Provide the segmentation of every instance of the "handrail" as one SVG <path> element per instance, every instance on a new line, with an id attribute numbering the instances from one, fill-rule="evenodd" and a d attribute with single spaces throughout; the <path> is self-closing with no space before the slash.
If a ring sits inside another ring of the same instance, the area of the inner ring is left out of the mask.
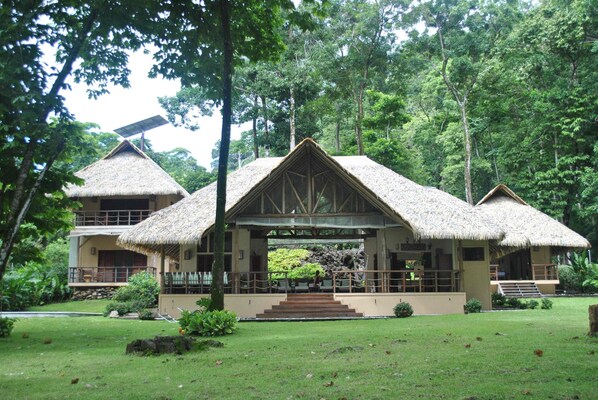
<path id="1" fill-rule="evenodd" d="M 260 272 L 224 273 L 224 292 L 233 294 L 250 293 L 256 294 L 263 293 L 282 293 L 314 291 L 337 293 L 381 293 L 404 292 L 456 292 L 458 287 L 458 270 L 433 270 L 429 269 L 417 270 L 351 270 L 335 271 L 321 279 L 319 286 L 315 286 L 312 279 L 302 279 L 294 280 L 289 278 L 287 273 Z M 200 294 L 209 293 L 212 280 L 211 272 L 165 272 L 162 281 L 162 292 L 177 294 Z"/>
<path id="2" fill-rule="evenodd" d="M 152 212 L 152 210 L 112 210 L 88 211 L 82 210 L 84 211 L 75 211 L 74 222 L 75 226 L 103 226 L 126 225 L 134 225 L 148 218 Z"/>
<path id="3" fill-rule="evenodd" d="M 119 266 L 117 267 L 74 267 L 69 268 L 69 273 L 68 277 L 69 283 L 124 283 L 128 282 L 130 276 L 144 271 L 156 276 L 156 268 L 149 266 Z"/>

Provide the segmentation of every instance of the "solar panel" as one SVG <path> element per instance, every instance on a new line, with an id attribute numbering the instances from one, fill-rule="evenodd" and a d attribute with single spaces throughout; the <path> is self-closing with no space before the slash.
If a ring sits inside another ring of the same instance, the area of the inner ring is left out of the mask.
<path id="1" fill-rule="evenodd" d="M 157 115 L 150 118 L 140 121 L 134 123 L 114 130 L 118 134 L 123 137 L 127 138 L 135 135 L 141 133 L 143 133 L 154 128 L 164 125 L 169 122 L 161 116 Z"/>

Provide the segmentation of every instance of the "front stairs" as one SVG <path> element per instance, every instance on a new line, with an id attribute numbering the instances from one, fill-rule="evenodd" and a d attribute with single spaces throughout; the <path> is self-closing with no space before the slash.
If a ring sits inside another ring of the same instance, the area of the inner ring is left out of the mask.
<path id="1" fill-rule="evenodd" d="M 334 294 L 307 293 L 305 294 L 288 294 L 286 300 L 281 301 L 278 305 L 274 305 L 271 309 L 266 310 L 262 313 L 256 315 L 256 319 L 325 319 L 362 318 L 363 314 L 357 312 L 334 298 Z"/>
<path id="2" fill-rule="evenodd" d="M 523 298 L 542 297 L 542 295 L 535 283 L 536 282 L 498 282 L 498 292 L 503 294 L 506 298 Z"/>

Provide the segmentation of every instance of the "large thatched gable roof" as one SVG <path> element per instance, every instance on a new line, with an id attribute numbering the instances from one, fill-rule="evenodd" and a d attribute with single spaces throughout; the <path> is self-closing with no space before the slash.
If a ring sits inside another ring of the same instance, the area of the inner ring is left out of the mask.
<path id="1" fill-rule="evenodd" d="M 150 158 L 129 141 L 124 140 L 109 153 L 98 161 L 78 171 L 75 175 L 84 180 L 82 186 L 69 185 L 65 191 L 69 197 L 131 196 L 160 195 L 178 194 L 184 197 L 190 194 Z"/>
<path id="2" fill-rule="evenodd" d="M 506 236 L 497 242 L 498 246 L 517 248 L 524 248 L 534 246 L 551 246 L 569 248 L 590 248 L 590 243 L 583 237 L 559 222 L 529 205 L 505 185 L 501 184 L 490 191 L 476 206 L 481 213 L 504 231 Z"/>
<path id="3" fill-rule="evenodd" d="M 468 204 L 442 191 L 421 186 L 405 178 L 389 169 L 370 160 L 366 157 L 331 157 L 311 139 L 306 139 L 284 158 L 261 158 L 228 175 L 226 213 L 237 212 L 241 203 L 249 197 L 252 191 L 267 184 L 272 177 L 308 152 L 327 163 L 339 176 L 347 181 L 391 216 L 407 225 L 413 232 L 416 238 L 428 239 L 439 238 L 468 239 L 498 239 L 502 237 L 501 231 L 487 222 Z M 196 244 L 205 232 L 213 226 L 216 206 L 216 181 L 183 200 L 154 214 L 148 219 L 119 236 L 119 245 L 142 252 L 156 252 L 162 245 L 174 252 L 176 244 Z"/>

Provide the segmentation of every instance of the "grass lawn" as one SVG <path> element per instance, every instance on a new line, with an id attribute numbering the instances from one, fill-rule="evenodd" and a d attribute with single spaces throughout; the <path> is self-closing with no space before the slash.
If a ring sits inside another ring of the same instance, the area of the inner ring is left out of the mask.
<path id="1" fill-rule="evenodd" d="M 220 339 L 226 346 L 183 356 L 138 357 L 124 355 L 125 345 L 135 339 L 161 334 L 177 334 L 178 325 L 160 321 L 117 321 L 99 317 L 20 319 L 11 337 L 0 339 L 0 397 L 4 399 L 103 399 L 112 398 L 147 399 L 415 399 L 597 399 L 598 339 L 587 337 L 589 304 L 598 303 L 597 299 L 555 298 L 553 311 L 531 310 L 443 316 L 422 316 L 403 319 L 315 322 L 241 323 L 237 334 Z M 543 352 L 541 358 L 534 353 L 536 349 Z M 52 340 L 50 344 L 43 344 L 45 337 Z"/>
<path id="2" fill-rule="evenodd" d="M 46 305 L 29 307 L 26 311 L 46 311 L 50 312 L 54 311 L 75 312 L 103 313 L 107 305 L 112 300 L 84 300 L 80 301 L 72 301 L 61 303 L 54 303 Z"/>

